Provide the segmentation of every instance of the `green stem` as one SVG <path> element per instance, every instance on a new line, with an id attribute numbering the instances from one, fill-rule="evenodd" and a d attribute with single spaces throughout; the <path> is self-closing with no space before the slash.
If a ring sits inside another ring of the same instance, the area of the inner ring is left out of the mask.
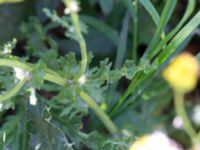
<path id="1" fill-rule="evenodd" d="M 133 52 L 132 56 L 134 61 L 137 62 L 137 42 L 138 28 L 138 0 L 136 0 L 133 2 L 134 12 L 135 14 L 133 20 L 133 26 L 134 24 L 133 31 Z"/>
<path id="2" fill-rule="evenodd" d="M 24 79 L 22 80 L 21 80 L 17 83 L 15 87 L 9 91 L 5 92 L 4 94 L 0 95 L 0 103 L 4 102 L 5 100 L 9 99 L 14 96 L 15 96 L 17 92 L 21 89 L 26 82 L 28 80 Z"/>
<path id="3" fill-rule="evenodd" d="M 189 120 L 185 110 L 184 103 L 184 94 L 179 92 L 175 92 L 175 96 L 174 94 L 175 100 L 175 109 L 178 116 L 180 116 L 183 122 L 184 128 L 186 132 L 194 144 L 195 140 L 196 141 L 195 139 L 197 136 L 195 129 L 193 128 L 191 122 Z"/>
<path id="4" fill-rule="evenodd" d="M 106 127 L 110 133 L 114 134 L 118 132 L 118 129 L 117 128 L 107 115 L 105 112 L 101 110 L 93 99 L 86 93 L 82 91 L 78 94 L 80 94 L 80 96 L 96 114 Z"/>
<path id="5" fill-rule="evenodd" d="M 22 69 L 24 71 L 31 72 L 32 68 L 33 70 L 33 66 L 32 64 L 28 64 L 27 62 L 27 64 L 20 62 L 16 60 L 2 59 L 0 59 L 0 66 L 4 66 L 14 68 L 12 67 L 16 67 Z M 45 72 L 44 79 L 57 84 L 61 85 L 65 85 L 66 81 L 66 80 L 59 75 L 54 71 L 50 69 L 46 69 Z"/>
<path id="6" fill-rule="evenodd" d="M 102 110 L 99 107 L 93 99 L 83 91 L 78 91 L 77 93 L 88 105 L 96 114 L 103 123 L 107 129 L 111 134 L 118 132 L 118 131 L 114 124 L 106 113 Z M 31 71 L 33 66 L 32 64 L 28 64 L 22 63 L 18 61 L 14 60 L 2 59 L 0 59 L 0 66 L 15 67 L 17 67 L 23 70 L 24 71 Z M 66 79 L 62 77 L 52 70 L 48 69 L 46 69 L 45 72 L 44 80 L 46 80 L 62 86 L 65 86 L 66 84 Z M 7 92 L 7 94 L 2 97 L 0 97 L 1 98 L 3 99 L 2 101 L 11 97 L 15 95 L 21 88 L 27 80 L 21 80 L 16 86 L 13 90 Z M 1 103 L 1 99 L 0 100 Z"/>
<path id="7" fill-rule="evenodd" d="M 78 40 L 81 52 L 81 57 L 82 57 L 80 69 L 77 75 L 74 80 L 75 82 L 84 74 L 87 67 L 87 53 L 86 44 L 82 34 L 80 28 L 79 18 L 77 12 L 71 12 L 71 16 L 70 14 L 72 21 L 72 22 L 74 26 L 75 32 L 78 38 Z M 65 3 L 67 6 L 67 7 L 71 8 L 70 7 L 71 0 L 66 0 Z"/>

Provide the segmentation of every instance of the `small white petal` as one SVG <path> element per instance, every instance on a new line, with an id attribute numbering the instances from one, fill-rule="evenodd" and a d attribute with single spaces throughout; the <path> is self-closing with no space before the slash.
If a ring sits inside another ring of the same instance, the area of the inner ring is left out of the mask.
<path id="1" fill-rule="evenodd" d="M 68 6 L 64 11 L 64 12 L 67 16 L 69 13 L 78 12 L 80 9 L 78 5 L 77 1 L 73 0 L 71 1 L 70 1 Z"/>
<path id="2" fill-rule="evenodd" d="M 79 84 L 83 85 L 84 83 L 85 85 L 86 80 L 86 76 L 84 75 L 82 75 L 78 80 Z"/>
<path id="3" fill-rule="evenodd" d="M 78 12 L 79 11 L 79 7 L 77 1 L 73 0 L 74 1 L 71 1 L 69 5 L 69 10 L 70 8 L 71 12 Z"/>
<path id="4" fill-rule="evenodd" d="M 183 121 L 181 117 L 177 116 L 176 116 L 173 121 L 172 124 L 174 128 L 178 129 L 182 129 L 183 127 Z"/>
<path id="5" fill-rule="evenodd" d="M 15 73 L 15 77 L 20 80 L 22 80 L 26 78 L 27 79 L 31 78 L 30 77 L 29 72 L 23 71 L 22 69 L 15 67 L 13 68 Z"/>
<path id="6" fill-rule="evenodd" d="M 34 88 L 30 88 L 29 90 L 30 92 L 29 101 L 30 105 L 31 105 L 35 106 L 37 103 L 37 98 L 35 93 L 35 89 Z"/>
<path id="7" fill-rule="evenodd" d="M 69 13 L 70 15 L 70 9 L 66 8 L 64 10 L 64 14 L 68 15 Z"/>

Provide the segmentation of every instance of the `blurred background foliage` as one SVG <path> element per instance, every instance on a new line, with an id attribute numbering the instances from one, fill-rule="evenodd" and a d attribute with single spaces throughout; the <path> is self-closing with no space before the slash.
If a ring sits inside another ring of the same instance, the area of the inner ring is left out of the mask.
<path id="1" fill-rule="evenodd" d="M 64 55 L 71 51 L 75 52 L 79 54 L 79 47 L 77 43 L 69 38 L 66 38 L 64 28 L 51 21 L 44 12 L 42 8 L 47 8 L 52 11 L 55 10 L 59 16 L 63 16 L 64 6 L 60 0 L 26 0 L 19 3 L 0 4 L 0 45 L 16 37 L 18 42 L 13 53 L 19 56 L 26 56 L 26 54 L 33 56 L 31 59 L 32 62 L 36 62 L 34 57 L 42 59 L 49 67 L 57 69 L 56 61 L 50 61 L 56 59 L 57 55 Z M 95 58 L 90 66 L 95 66 L 99 61 L 108 56 L 110 60 L 114 60 L 116 51 L 118 47 L 121 32 L 127 33 L 127 39 L 122 38 L 122 42 L 127 40 L 127 51 L 124 57 L 129 58 L 132 48 L 133 22 L 131 21 L 132 14 L 127 12 L 128 4 L 122 0 L 80 0 L 81 7 L 80 18 L 86 24 L 85 29 L 88 32 L 84 36 L 86 40 L 88 51 L 92 51 Z M 188 140 L 181 138 L 184 134 L 182 131 L 177 134 L 177 130 L 171 128 L 171 122 L 175 115 L 173 111 L 172 96 L 171 92 L 159 74 L 150 80 L 142 93 L 139 90 L 128 98 L 128 102 L 132 101 L 131 108 L 127 111 L 120 112 L 112 117 L 119 128 L 127 129 L 136 135 L 140 135 L 158 128 L 164 128 L 168 130 L 171 136 L 187 146 L 189 145 Z M 70 123 L 61 120 L 69 114 L 70 110 L 65 109 L 61 112 L 56 109 L 52 111 L 52 121 L 47 123 L 43 118 L 42 114 L 45 106 L 39 106 L 37 109 L 31 107 L 28 116 L 30 116 L 30 122 L 35 122 L 35 128 L 31 132 L 29 149 L 31 149 L 40 142 L 45 143 L 44 147 L 50 149 L 55 149 L 55 143 L 52 144 L 48 138 L 52 136 L 58 136 L 57 140 L 69 143 L 67 138 L 63 135 L 63 131 L 68 132 L 70 139 L 75 141 L 79 144 L 86 145 L 91 149 L 100 143 L 104 143 L 105 149 L 111 149 L 111 145 L 121 139 L 114 138 L 107 141 L 97 134 L 96 131 L 89 133 L 91 131 L 97 127 L 98 122 L 94 122 L 96 115 L 90 114 L 90 119 L 86 116 L 82 118 L 79 116 L 71 117 Z M 139 5 L 138 30 L 138 53 L 141 57 L 156 30 L 156 26 L 144 8 Z M 183 45 L 184 49 L 196 55 L 200 48 L 199 42 L 200 38 L 200 32 L 198 28 L 192 36 Z M 167 31 L 173 28 L 180 19 L 185 10 L 187 0 L 180 0 L 167 27 Z M 109 99 L 111 100 L 120 95 L 127 87 L 129 83 L 127 80 L 122 78 L 119 83 L 118 92 L 113 92 Z M 189 106 L 199 103 L 200 96 L 197 88 L 195 91 L 187 95 Z M 159 13 L 161 12 L 165 1 L 161 0 L 152 0 Z M 88 133 L 76 132 L 79 128 L 78 126 L 69 126 L 81 121 L 84 123 L 84 131 Z M 25 111 L 21 110 L 16 117 L 14 124 L 25 116 Z M 55 95 L 55 93 L 46 93 L 40 90 L 40 94 L 44 96 L 43 101 L 47 101 L 49 95 Z M 118 143 L 119 149 L 126 149 L 127 145 L 122 145 L 129 142 L 125 140 Z M 58 99 L 65 99 L 62 92 L 54 98 L 54 102 Z M 94 94 L 102 96 L 103 94 L 96 91 L 91 91 L 90 87 L 89 91 Z M 83 112 L 88 111 L 81 102 L 81 108 Z M 44 131 L 39 131 L 43 129 L 52 135 L 43 135 Z M 196 10 L 200 8 L 200 2 L 198 0 Z M 63 143 L 59 143 L 60 149 L 63 149 Z M 70 55 L 70 59 L 74 64 L 74 58 Z M 55 116 L 58 112 L 64 115 Z M 189 47 L 184 46 L 190 41 Z M 60 90 L 57 86 L 52 88 Z M 11 111 L 8 116 L 15 113 Z M 103 69 L 107 69 L 105 64 Z M 94 140 L 93 144 L 89 140 Z M 66 145 L 70 149 L 71 145 Z M 69 91 L 71 89 L 63 89 Z M 132 64 L 127 63 L 127 66 Z M 9 123 L 7 127 L 9 130 Z M 41 126 L 44 128 L 37 128 Z M 39 69 L 41 67 L 39 63 Z M 22 99 L 19 103 L 23 101 Z"/>
<path id="2" fill-rule="evenodd" d="M 119 38 L 120 30 L 122 24 L 121 20 L 125 17 L 126 5 L 123 1 L 119 0 L 80 0 L 81 6 L 82 8 L 80 13 L 83 21 L 89 25 L 89 33 L 85 36 L 88 47 L 88 50 L 92 51 L 96 55 L 111 56 L 112 58 L 112 53 L 114 53 L 118 43 L 117 42 Z M 63 11 L 64 7 L 60 0 L 30 0 L 17 3 L 5 3 L 0 5 L 0 35 L 1 39 L 0 43 L 1 45 L 6 42 L 13 39 L 14 36 L 23 42 L 24 36 L 20 30 L 21 23 L 28 21 L 29 16 L 36 16 L 39 20 L 44 25 L 48 23 L 48 17 L 43 13 L 43 8 L 47 8 L 51 10 L 56 10 L 59 15 L 63 15 Z M 156 27 L 153 22 L 144 8 L 140 4 L 139 11 L 139 20 L 138 43 L 139 53 L 143 53 L 147 44 L 148 44 L 151 39 Z M 79 52 L 78 46 L 74 41 L 67 39 L 63 38 L 63 31 L 60 27 L 48 34 L 53 34 L 54 38 L 59 44 L 61 52 L 65 53 L 69 49 L 74 51 Z M 169 29 L 173 27 L 180 18 L 184 11 L 188 0 L 184 0 L 178 3 L 177 8 L 168 26 Z M 158 0 L 153 0 L 153 2 L 159 13 L 164 5 L 164 1 Z M 128 34 L 132 35 L 132 31 L 130 27 Z M 128 43 L 131 43 L 131 38 L 128 38 Z M 131 49 L 131 44 L 127 44 L 129 45 L 128 49 Z M 132 22 L 130 22 L 130 26 L 133 26 Z"/>

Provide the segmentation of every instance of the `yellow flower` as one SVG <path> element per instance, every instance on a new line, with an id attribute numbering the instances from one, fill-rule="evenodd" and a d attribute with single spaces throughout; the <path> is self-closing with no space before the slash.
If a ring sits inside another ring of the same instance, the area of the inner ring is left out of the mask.
<path id="1" fill-rule="evenodd" d="M 189 92 L 194 89 L 197 83 L 197 81 L 199 73 L 199 64 L 197 59 L 192 55 L 188 53 L 183 53 L 172 60 L 172 61 L 169 65 L 163 72 L 163 77 L 165 78 L 175 91 L 183 93 L 185 93 Z"/>

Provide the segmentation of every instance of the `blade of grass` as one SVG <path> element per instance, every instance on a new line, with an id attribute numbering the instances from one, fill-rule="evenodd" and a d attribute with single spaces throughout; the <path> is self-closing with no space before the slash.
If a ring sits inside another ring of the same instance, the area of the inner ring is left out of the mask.
<path id="1" fill-rule="evenodd" d="M 117 69 L 115 68 L 120 68 L 122 66 L 124 59 L 126 51 L 126 47 L 128 34 L 129 23 L 130 13 L 127 11 L 124 18 L 123 23 L 121 30 L 120 36 L 119 43 L 117 50 L 116 58 L 114 68 Z M 109 89 L 110 97 L 109 99 L 113 99 L 113 95 L 112 93 L 116 90 L 118 83 L 114 83 L 116 84 L 113 84 L 111 88 Z M 108 101 L 108 107 L 109 105 L 111 109 L 112 107 L 113 106 L 115 102 L 111 101 Z"/>
<path id="2" fill-rule="evenodd" d="M 150 51 L 149 52 L 147 58 L 150 59 L 151 59 L 161 50 L 163 46 L 169 42 L 169 41 L 180 29 L 190 16 L 194 10 L 195 6 L 195 0 L 189 0 L 188 3 L 186 10 L 181 20 L 177 26 L 168 34 L 167 35 L 158 45 L 154 50 Z"/>
<path id="3" fill-rule="evenodd" d="M 158 25 L 160 20 L 160 17 L 158 13 L 153 5 L 150 0 L 139 0 L 139 1 L 149 14 L 153 20 L 156 25 Z"/>
<path id="4" fill-rule="evenodd" d="M 129 14 L 128 11 L 125 15 L 123 22 L 123 23 L 120 35 L 118 48 L 117 49 L 116 59 L 114 67 L 117 68 L 121 67 L 125 56 L 126 51 L 127 37 L 128 33 L 129 21 Z"/>
<path id="5" fill-rule="evenodd" d="M 99 31 L 105 36 L 112 41 L 113 41 L 113 42 L 116 46 L 117 44 L 118 46 L 119 36 L 116 30 L 113 29 L 113 28 L 106 24 L 101 21 L 100 21 L 97 19 L 96 18 L 85 15 L 81 15 L 80 18 L 82 21 L 88 24 L 93 27 Z"/>
<path id="6" fill-rule="evenodd" d="M 160 17 L 157 11 L 153 5 L 150 0 L 139 0 L 139 1 L 149 14 L 154 22 L 156 26 L 158 26 L 160 21 Z M 165 36 L 164 30 L 161 35 L 162 40 Z"/>
<path id="7" fill-rule="evenodd" d="M 143 58 L 147 58 L 146 57 L 149 52 L 149 51 L 153 51 L 155 49 L 156 45 L 158 45 L 160 38 L 160 37 L 166 26 L 174 10 L 177 0 L 170 0 L 166 1 L 164 8 L 162 12 L 159 24 L 155 33 L 152 39 L 152 40 L 149 45 L 143 56 Z"/>
<path id="8" fill-rule="evenodd" d="M 132 56 L 131 56 L 136 63 L 137 55 L 137 38 L 138 32 L 137 34 L 138 30 L 138 0 L 134 0 L 132 4 L 132 1 L 130 0 L 123 0 L 122 2 L 127 8 L 130 12 L 131 16 L 133 20 L 133 47 Z"/>
<path id="9" fill-rule="evenodd" d="M 177 33 L 177 34 L 170 42 L 164 50 L 160 54 L 158 58 L 158 63 L 161 64 L 178 48 L 191 33 L 200 25 L 200 11 L 183 27 L 183 29 Z"/>
<path id="10" fill-rule="evenodd" d="M 121 2 L 126 6 L 124 7 L 128 7 L 126 8 L 130 11 L 131 17 L 135 18 L 135 12 L 132 4 L 132 0 L 122 0 Z"/>
<path id="11" fill-rule="evenodd" d="M 161 35 L 171 16 L 176 4 L 177 0 L 167 0 L 163 11 L 161 17 L 158 27 L 154 36 L 151 42 L 144 55 L 148 53 L 146 52 L 154 48 L 159 41 Z M 125 92 L 119 99 L 112 110 L 111 114 L 117 110 L 120 106 L 133 91 L 140 83 L 142 81 L 146 79 L 146 75 L 144 73 L 140 72 L 131 82 L 131 83 L 128 88 Z M 142 73 L 142 77 L 141 75 Z M 135 80 L 136 79 L 138 80 Z"/>
<path id="12" fill-rule="evenodd" d="M 170 56 L 188 37 L 200 24 L 200 10 L 183 28 L 172 40 L 162 52 L 158 57 L 158 65 L 159 65 L 158 69 L 151 70 L 148 74 L 142 73 L 144 72 L 139 72 L 136 76 L 132 81 L 131 83 L 124 94 L 122 95 L 113 109 L 113 110 L 111 113 L 112 116 L 115 116 L 115 114 L 120 106 L 131 94 L 132 93 L 138 92 L 137 90 L 143 89 L 144 83 L 150 79 L 159 69 L 162 65 Z M 143 84 L 143 86 L 141 87 L 139 86 Z M 139 87 L 141 88 L 138 88 Z"/>

